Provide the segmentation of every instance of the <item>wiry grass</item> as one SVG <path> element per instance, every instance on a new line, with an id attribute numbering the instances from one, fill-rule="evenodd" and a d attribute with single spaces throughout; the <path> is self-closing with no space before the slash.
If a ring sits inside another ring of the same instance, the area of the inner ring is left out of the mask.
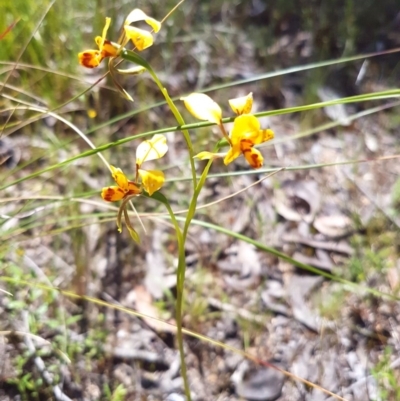
<path id="1" fill-rule="evenodd" d="M 82 76 L 77 74 L 74 66 L 77 51 L 88 46 L 81 31 L 70 25 L 72 20 L 89 29 L 91 35 L 92 26 L 82 22 L 88 16 L 94 15 L 97 25 L 93 30 L 99 32 L 105 12 L 88 3 L 74 2 L 75 8 L 49 3 L 49 13 L 44 16 L 42 8 L 30 8 L 33 4 L 6 0 L 4 7 L 7 17 L 5 26 L 0 26 L 0 33 L 16 20 L 16 26 L 1 40 L 0 57 L 3 61 L 2 116 L 2 137 L 19 135 L 26 155 L 15 169 L 0 171 L 0 209 L 3 216 L 0 228 L 2 241 L 0 245 L 2 277 L 0 281 L 7 284 L 6 289 L 15 299 L 9 295 L 8 310 L 14 320 L 28 310 L 31 320 L 23 335 L 37 336 L 46 331 L 45 326 L 54 327 L 61 326 L 65 335 L 50 343 L 51 347 L 66 356 L 63 361 L 53 362 L 56 369 L 70 357 L 71 363 L 83 353 L 101 359 L 103 355 L 100 344 L 105 341 L 107 331 L 89 317 L 87 303 L 93 306 L 117 310 L 125 314 L 149 318 L 155 318 L 117 304 L 88 296 L 91 274 L 86 267 L 90 265 L 89 238 L 85 228 L 96 226 L 113 228 L 117 208 L 98 200 L 98 191 L 110 179 L 107 169 L 96 156 L 100 156 L 107 165 L 109 161 L 129 157 L 132 141 L 158 133 L 177 132 L 187 128 L 194 135 L 212 124 L 197 123 L 176 127 L 172 122 L 156 121 L 162 128 L 155 129 L 145 120 L 152 112 L 161 110 L 165 103 L 153 99 L 153 92 L 148 101 L 137 99 L 141 104 L 127 111 L 125 106 L 115 115 L 90 121 L 86 115 L 87 99 L 80 99 Z M 296 260 L 282 252 L 245 235 L 234 232 L 225 227 L 223 221 L 217 224 L 193 219 L 194 224 L 254 245 L 262 252 L 268 253 L 288 263 L 341 284 L 343 290 L 360 295 L 371 294 L 379 298 L 399 301 L 398 292 L 387 293 L 363 284 L 366 276 L 359 276 L 360 270 L 353 262 L 352 275 L 331 274 Z M 368 102 L 380 102 L 375 106 L 349 116 L 350 121 L 397 107 L 400 89 L 390 89 L 301 106 L 258 112 L 257 116 L 274 116 L 318 110 L 329 105 Z M 46 239 L 46 247 L 61 258 L 70 255 L 69 263 L 77 268 L 66 283 L 60 283 L 61 273 L 50 264 L 42 277 L 32 273 L 26 275 L 31 268 L 20 260 L 9 262 L 10 256 L 19 252 L 23 257 L 25 243 L 40 238 Z M 363 60 L 369 56 L 360 55 L 318 63 L 314 63 L 258 75 L 250 79 L 236 80 L 207 88 L 226 98 L 229 89 L 274 77 Z M 395 153 L 361 160 L 347 160 L 329 163 L 286 166 L 285 171 L 300 171 L 366 163 L 381 163 L 400 156 Z M 23 367 L 29 356 L 21 355 L 13 360 L 20 369 L 20 394 L 40 394 L 45 386 L 39 378 L 27 375 Z M 184 330 L 185 334 L 226 350 L 240 354 L 258 364 L 271 367 L 270 363 L 242 350 L 212 339 L 199 332 Z M 177 184 L 184 184 L 191 179 L 185 158 L 170 167 L 171 198 Z M 90 330 L 85 347 L 78 347 L 76 342 L 69 343 L 67 331 L 71 328 L 79 332 L 80 318 L 87 319 Z M 265 168 L 257 171 L 227 171 L 210 174 L 207 179 L 240 177 L 249 174 L 266 174 L 283 171 L 282 168 Z M 283 139 L 278 132 L 276 142 L 298 140 L 338 126 L 339 122 L 330 122 Z M 393 384 L 394 375 L 385 354 L 375 373 L 379 380 L 384 380 L 384 371 L 388 371 L 385 386 L 391 385 L 393 394 L 399 393 Z M 186 311 L 193 314 L 193 327 L 201 327 L 205 306 L 199 297 Z M 123 135 L 110 139 L 110 135 L 119 130 L 119 123 L 132 119 L 140 128 L 132 135 L 125 130 Z M 149 218 L 155 225 L 170 217 L 162 212 L 138 213 L 146 225 Z M 342 397 L 279 368 L 274 367 L 293 379 L 323 391 L 338 399 Z M 111 399 L 124 399 L 126 391 L 116 385 L 103 392 Z M 75 305 L 71 307 L 72 313 L 64 305 L 66 297 L 78 301 L 79 316 L 74 319 Z M 384 255 L 370 255 L 371 269 L 376 270 L 376 264 L 385 259 Z M 229 199 L 225 197 L 199 206 L 198 211 Z M 39 300 L 45 306 L 33 314 Z M 146 200 L 142 207 L 148 209 L 154 206 Z M 54 286 L 50 285 L 53 278 L 58 278 L 59 285 Z M 170 47 L 174 43 L 170 37 L 165 37 L 166 42 Z M 16 64 L 12 56 L 18 56 L 21 49 L 21 58 Z M 176 207 L 177 221 L 183 221 L 178 212 L 183 212 Z M 111 5 L 115 13 L 123 12 L 115 5 Z M 102 113 L 101 101 L 107 97 L 103 95 L 97 108 Z M 2 335 L 12 336 L 13 327 Z M 224 123 L 232 122 L 233 118 L 225 118 Z"/>

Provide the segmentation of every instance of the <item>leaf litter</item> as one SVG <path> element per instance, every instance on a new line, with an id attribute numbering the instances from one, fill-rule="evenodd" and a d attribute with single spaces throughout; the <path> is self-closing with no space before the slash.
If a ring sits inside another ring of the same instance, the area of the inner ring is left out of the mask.
<path id="1" fill-rule="evenodd" d="M 191 262 L 188 271 L 187 292 L 204 303 L 187 302 L 187 327 L 249 352 L 351 400 L 379 399 L 380 383 L 372 368 L 383 359 L 382 348 L 392 349 L 389 365 L 399 359 L 400 310 L 398 303 L 350 292 L 347 288 L 297 268 L 287 262 L 256 250 L 253 246 L 203 228 L 192 226 L 186 256 Z M 199 217 L 273 246 L 298 260 L 387 292 L 399 290 L 398 225 L 399 208 L 391 195 L 400 170 L 396 159 L 344 166 L 281 172 L 251 190 L 199 212 Z M 132 307 L 144 314 L 165 319 L 165 313 L 154 305 L 163 300 L 167 312 L 172 316 L 170 297 L 174 295 L 173 272 L 175 248 L 170 236 L 171 228 L 153 221 L 156 228 L 149 230 L 143 248 L 133 247 L 128 240 L 103 225 L 97 230 L 83 230 L 82 242 L 88 251 L 85 274 L 80 279 L 88 280 L 87 292 L 110 302 Z M 179 361 L 172 327 L 151 319 L 140 319 L 105 309 L 105 328 L 109 331 L 105 345 L 105 360 L 112 375 L 128 389 L 129 400 L 141 395 L 158 399 L 182 399 L 182 383 L 179 376 Z M 315 112 L 309 126 L 336 121 L 340 125 L 311 136 L 262 148 L 267 166 L 284 167 L 358 159 L 370 159 L 398 152 L 398 130 L 392 113 L 381 112 L 349 123 L 348 118 L 352 111 L 346 104 Z M 185 345 L 194 400 L 327 400 L 327 395 L 295 381 L 287 380 L 273 370 L 258 366 L 230 352 L 198 340 L 187 338 Z M 39 214 L 41 226 L 31 228 L 17 239 L 35 265 L 20 262 L 24 275 L 32 274 L 33 267 L 45 272 L 52 264 L 57 274 L 53 282 L 65 288 L 78 286 L 71 273 L 78 270 L 79 257 L 73 255 L 73 238 L 62 233 L 63 247 L 58 249 L 53 237 L 44 235 L 42 229 L 50 232 L 60 225 L 41 210 Z M 238 41 L 237 58 L 228 63 L 215 56 L 212 44 L 203 40 L 196 50 L 204 57 L 188 65 L 187 73 L 174 76 L 175 88 L 209 85 L 217 78 L 250 77 L 266 69 L 255 61 L 256 50 L 250 42 Z M 297 105 L 306 84 L 296 77 L 287 76 L 269 86 L 247 85 L 256 98 L 264 99 L 259 110 Z M 84 370 L 82 358 L 78 365 L 67 366 L 64 386 L 67 394 L 84 394 L 86 400 L 100 392 L 103 369 L 92 360 L 89 370 Z M 244 176 L 209 180 L 199 203 L 209 202 L 247 186 L 253 177 Z M 286 34 L 266 51 L 270 54 L 287 54 L 281 61 L 283 65 L 289 61 L 287 53 L 296 53 L 303 45 L 302 55 L 310 53 L 310 35 L 298 31 L 292 41 Z M 282 140 L 301 131 L 308 122 L 298 115 L 271 117 L 268 122 Z M 7 173 L 12 164 L 28 161 L 29 155 L 1 137 L 1 150 L 5 158 L 0 171 Z M 47 176 L 46 189 L 69 194 L 69 178 Z M 2 302 L 0 312 L 7 328 L 17 331 L 19 321 L 9 319 L 10 297 L 1 292 Z M 338 97 L 334 90 L 322 84 L 316 93 L 322 100 Z M 21 190 L 30 193 L 42 189 L 42 182 L 32 180 L 21 184 Z M 77 322 L 69 327 L 71 339 L 89 335 Z M 6 367 L 20 349 L 10 343 L 4 353 Z M 185 184 L 177 183 L 171 197 L 179 207 Z M 1 207 L 2 214 L 19 216 L 20 203 Z M 175 160 L 186 160 L 178 138 L 172 150 Z M 83 311 L 92 324 L 100 314 L 94 305 Z M 230 171 L 247 169 L 244 160 L 238 159 Z M 82 312 L 81 307 L 66 305 L 69 314 Z M 15 255 L 7 254 L 4 261 L 18 263 Z M 40 300 L 32 299 L 30 313 L 40 305 Z M 222 166 L 215 162 L 212 172 L 224 172 Z M 24 294 L 14 291 L 16 300 L 23 300 Z M 42 328 L 40 334 L 50 337 L 48 329 Z M 60 216 L 68 213 L 67 208 L 59 208 Z M 152 116 L 156 124 L 164 114 Z M 80 381 L 71 373 L 78 368 Z M 13 219 L 11 229 L 22 222 Z M 209 61 L 215 68 L 203 69 Z M 5 226 L 11 219 L 2 216 Z M 201 79 L 195 83 L 199 67 Z M 400 366 L 393 364 L 396 375 Z M 178 53 L 185 49 L 179 44 Z"/>

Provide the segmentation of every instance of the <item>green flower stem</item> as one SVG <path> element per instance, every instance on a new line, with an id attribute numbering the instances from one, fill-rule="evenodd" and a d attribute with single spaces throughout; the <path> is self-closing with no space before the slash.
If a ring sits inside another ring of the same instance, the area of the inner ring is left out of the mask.
<path id="1" fill-rule="evenodd" d="M 153 70 L 149 71 L 153 78 L 167 102 L 179 125 L 181 127 L 185 125 L 185 122 L 179 111 L 170 97 L 165 87 L 164 88 L 156 75 Z M 189 154 L 190 165 L 191 167 L 192 177 L 194 188 L 197 184 L 197 179 L 195 166 L 194 161 L 194 154 L 193 147 L 189 133 L 187 129 L 181 129 L 186 142 Z"/>
<path id="2" fill-rule="evenodd" d="M 180 357 L 181 367 L 181 373 L 184 384 L 184 389 L 187 401 L 191 401 L 190 387 L 187 375 L 187 371 L 185 359 L 185 355 L 183 341 L 183 315 L 182 311 L 183 307 L 183 283 L 180 278 L 182 270 L 183 272 L 183 278 L 186 269 L 185 246 L 185 240 L 175 215 L 166 197 L 159 192 L 155 192 L 151 197 L 145 193 L 143 193 L 144 196 L 148 196 L 153 199 L 154 199 L 165 205 L 175 229 L 178 245 L 178 257 L 177 280 L 177 290 L 176 313 L 177 336 L 177 340 Z"/>
<path id="3" fill-rule="evenodd" d="M 205 167 L 198 183 L 195 189 L 191 202 L 189 206 L 188 213 L 186 218 L 183 233 L 183 237 L 185 241 L 186 239 L 187 233 L 191 222 L 196 212 L 197 204 L 198 197 L 205 183 L 211 166 L 214 159 L 210 159 Z M 213 152 L 217 152 L 218 148 L 217 146 Z"/>
<path id="4" fill-rule="evenodd" d="M 180 127 L 186 125 L 183 118 L 172 99 L 170 97 L 166 88 L 162 84 L 157 75 L 149 63 L 136 53 L 125 49 L 120 53 L 120 57 L 124 59 L 140 65 L 142 66 L 149 72 L 165 99 Z M 192 175 L 194 189 L 197 185 L 197 179 L 194 161 L 194 154 L 192 142 L 189 133 L 187 129 L 181 129 L 187 145 Z"/>
<path id="5" fill-rule="evenodd" d="M 190 387 L 187 375 L 187 372 L 183 342 L 183 315 L 184 277 L 182 283 L 180 277 L 182 271 L 184 276 L 186 269 L 185 246 L 185 240 L 182 236 L 182 247 L 179 248 L 178 264 L 177 273 L 177 288 L 176 311 L 177 335 L 177 339 L 180 356 L 181 366 L 181 372 L 184 383 L 185 394 L 187 399 L 187 401 L 191 401 Z M 171 211 L 173 215 L 173 211 L 171 210 Z"/>
<path id="6" fill-rule="evenodd" d="M 175 227 L 178 244 L 178 249 L 179 253 L 178 257 L 177 278 L 176 322 L 177 326 L 177 341 L 179 350 L 181 365 L 181 374 L 184 384 L 184 389 L 187 401 L 191 401 L 191 397 L 186 365 L 183 338 L 183 300 L 184 280 L 186 268 L 185 249 L 186 233 L 184 237 L 172 209 L 167 199 L 161 194 L 156 192 L 153 196 L 165 205 L 171 217 L 171 219 Z M 120 54 L 122 58 L 143 66 L 150 74 L 160 90 L 176 119 L 180 127 L 185 125 L 183 118 L 156 74 L 148 62 L 136 53 L 124 49 Z M 181 129 L 187 145 L 191 169 L 194 192 L 196 193 L 197 185 L 197 179 L 194 161 L 194 155 L 193 148 L 188 129 Z M 192 213 L 190 218 L 189 214 L 186 220 L 185 227 L 189 225 L 194 213 Z"/>
<path id="7" fill-rule="evenodd" d="M 205 183 L 208 173 L 213 161 L 214 160 L 210 159 L 205 167 L 198 183 L 193 194 L 185 220 L 183 232 L 183 241 L 186 242 L 188 230 L 196 212 L 197 204 L 198 197 Z M 178 264 L 177 279 L 177 309 L 182 310 L 183 304 L 183 293 L 185 277 L 186 267 L 186 263 L 184 258 L 184 263 L 180 266 Z"/>
<path id="8" fill-rule="evenodd" d="M 151 198 L 155 199 L 164 204 L 168 211 L 172 222 L 175 228 L 178 242 L 178 250 L 177 285 L 176 315 L 177 331 L 177 340 L 180 354 L 181 364 L 181 369 L 187 401 L 191 400 L 189 383 L 188 382 L 183 343 L 183 327 L 182 323 L 183 317 L 183 310 L 184 288 L 186 268 L 185 246 L 188 230 L 196 210 L 198 197 L 206 181 L 207 176 L 213 160 L 211 158 L 204 169 L 199 181 L 196 186 L 189 207 L 185 220 L 183 234 L 180 228 L 175 215 L 167 199 L 159 192 L 154 193 Z"/>
<path id="9" fill-rule="evenodd" d="M 184 357 L 183 338 L 183 327 L 182 323 L 183 317 L 183 310 L 184 290 L 186 267 L 185 246 L 188 230 L 196 210 L 198 197 L 203 186 L 212 163 L 210 159 L 204 170 L 196 187 L 190 203 L 188 212 L 185 219 L 183 234 L 180 231 L 180 241 L 178 241 L 179 251 L 177 273 L 177 288 L 176 311 L 177 335 L 181 361 L 181 369 L 183 380 L 184 378 L 185 391 L 188 401 L 192 400 L 191 399 L 189 386 L 187 378 L 186 365 Z M 175 216 L 167 200 L 165 204 L 166 205 L 175 228 L 180 230 Z"/>
<path id="10" fill-rule="evenodd" d="M 127 50 L 123 50 L 120 55 L 122 58 L 143 66 L 150 74 L 160 90 L 175 117 L 184 136 L 188 150 L 193 182 L 194 191 L 185 220 L 183 232 L 182 232 L 172 209 L 167 199 L 161 193 L 157 192 L 151 197 L 165 204 L 175 228 L 178 244 L 177 289 L 176 309 L 177 339 L 181 363 L 181 372 L 184 383 L 184 387 L 187 401 L 191 401 L 190 389 L 187 374 L 183 342 L 183 310 L 184 288 L 186 268 L 185 245 L 189 228 L 196 211 L 198 197 L 205 182 L 213 160 L 209 160 L 198 182 L 197 179 L 194 161 L 194 154 L 193 147 L 188 130 L 182 128 L 185 124 L 184 120 L 172 99 L 154 71 L 147 61 L 143 59 L 137 54 Z"/>

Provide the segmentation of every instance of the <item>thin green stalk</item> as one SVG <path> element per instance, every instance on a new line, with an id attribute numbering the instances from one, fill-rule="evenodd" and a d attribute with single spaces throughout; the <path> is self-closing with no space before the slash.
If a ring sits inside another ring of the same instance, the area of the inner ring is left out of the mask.
<path id="1" fill-rule="evenodd" d="M 191 222 L 195 214 L 197 206 L 197 203 L 198 197 L 204 185 L 208 175 L 208 173 L 214 159 L 210 159 L 207 164 L 204 170 L 196 187 L 191 201 L 189 206 L 188 213 L 186 218 L 184 227 L 183 234 L 184 239 L 186 239 L 187 233 Z M 217 146 L 214 150 L 215 153 L 218 149 L 218 147 Z"/>
<path id="2" fill-rule="evenodd" d="M 175 215 L 166 197 L 159 192 L 155 192 L 151 198 L 155 199 L 164 204 L 170 216 L 172 222 L 175 228 L 178 245 L 178 256 L 177 279 L 177 290 L 176 313 L 177 336 L 177 340 L 180 357 L 181 367 L 181 374 L 183 379 L 185 394 L 187 398 L 187 401 L 191 401 L 190 387 L 187 375 L 187 370 L 186 366 L 183 339 L 183 292 L 184 276 L 186 268 L 185 247 L 185 241 L 186 239 L 183 235 Z M 183 282 L 180 277 L 183 271 Z"/>
<path id="3" fill-rule="evenodd" d="M 188 229 L 196 211 L 197 201 L 200 192 L 205 182 L 207 175 L 213 160 L 209 160 L 196 187 L 190 203 L 189 209 L 185 219 L 183 235 L 182 234 L 183 248 L 179 250 L 179 254 L 177 274 L 177 291 L 176 310 L 177 332 L 178 344 L 179 342 L 181 357 L 181 363 L 186 369 L 183 352 L 183 329 L 182 325 L 183 309 L 184 289 L 186 266 L 185 250 L 184 245 L 186 241 Z M 190 394 L 187 400 L 190 401 Z M 172 209 L 170 213 L 173 213 Z"/>
<path id="4" fill-rule="evenodd" d="M 185 392 L 187 399 L 187 401 L 191 401 L 190 387 L 188 381 L 186 365 L 184 349 L 183 342 L 183 311 L 184 281 L 181 282 L 180 277 L 180 272 L 185 272 L 186 268 L 185 248 L 183 243 L 183 247 L 179 249 L 179 253 L 177 275 L 177 288 L 176 311 L 177 335 L 177 339 L 180 356 L 181 366 L 181 372 L 184 383 Z"/>
<path id="5" fill-rule="evenodd" d="M 124 59 L 132 62 L 142 66 L 149 72 L 165 99 L 179 125 L 179 127 L 183 135 L 186 142 L 189 154 L 189 159 L 191 168 L 193 184 L 195 189 L 197 184 L 197 179 L 194 161 L 194 154 L 192 142 L 188 130 L 180 128 L 186 125 L 183 118 L 172 99 L 170 97 L 166 88 L 162 84 L 157 75 L 149 63 L 136 53 L 125 49 L 120 53 L 120 57 Z"/>
<path id="6" fill-rule="evenodd" d="M 153 78 L 166 100 L 180 127 L 184 126 L 185 122 L 179 111 L 170 97 L 165 87 L 164 88 L 156 75 L 152 69 L 151 71 L 149 71 Z M 197 184 L 197 179 L 195 166 L 194 161 L 194 154 L 193 147 L 189 133 L 187 129 L 181 129 L 187 145 L 189 156 L 190 164 L 192 173 L 192 177 L 194 188 Z"/>
<path id="7" fill-rule="evenodd" d="M 185 220 L 183 234 L 180 229 L 173 211 L 167 199 L 161 193 L 155 193 L 152 197 L 163 203 L 166 207 L 169 213 L 177 234 L 179 254 L 178 256 L 177 279 L 176 319 L 177 327 L 177 338 L 181 362 L 181 371 L 184 382 L 185 391 L 188 401 L 191 401 L 190 390 L 187 375 L 186 365 L 184 357 L 183 338 L 183 310 L 184 288 L 186 268 L 185 248 L 185 244 L 189 227 L 196 210 L 198 197 L 204 185 L 213 160 L 211 158 L 204 169 L 199 181 L 196 186 L 189 207 Z"/>
<path id="8" fill-rule="evenodd" d="M 175 104 L 169 95 L 167 90 L 162 84 L 157 75 L 148 62 L 136 53 L 124 49 L 120 54 L 123 59 L 131 61 L 144 67 L 149 72 L 165 99 L 177 121 L 185 139 L 188 150 L 191 169 L 194 192 L 190 205 L 189 211 L 186 217 L 183 234 L 178 225 L 174 214 L 166 198 L 159 193 L 160 201 L 166 206 L 175 227 L 177 235 L 179 253 L 178 257 L 177 278 L 176 322 L 177 324 L 177 339 L 181 362 L 181 372 L 184 383 L 185 393 L 188 401 L 192 399 L 191 398 L 186 366 L 183 342 L 183 308 L 184 286 L 186 268 L 185 249 L 185 245 L 188 229 L 193 218 L 196 208 L 198 196 L 203 185 L 212 162 L 210 161 L 204 171 L 201 178 L 201 185 L 197 183 L 196 169 L 195 168 L 193 147 L 188 129 L 182 129 L 185 124 L 184 120 Z"/>
<path id="9" fill-rule="evenodd" d="M 69 165 L 76 160 L 87 157 L 92 155 L 121 145 L 142 137 L 165 133 L 185 129 L 199 129 L 214 125 L 214 123 L 208 122 L 197 122 L 199 123 L 188 124 L 183 127 L 179 126 L 173 127 L 168 127 L 142 133 L 127 137 L 111 142 L 99 146 L 95 149 L 91 149 L 69 158 L 63 161 L 21 177 L 9 183 L 0 186 L 0 191 L 20 183 L 61 167 Z M 254 116 L 258 117 L 270 115 L 285 114 L 291 112 L 305 111 L 304 110 L 305 105 L 294 109 L 284 109 L 255 113 Z M 335 100 L 306 106 L 307 109 L 325 107 L 340 103 Z M 385 92 L 369 93 L 370 98 L 362 101 L 380 99 L 386 92 L 386 94 L 391 91 L 383 91 Z M 359 99 L 355 99 L 355 97 L 341 98 L 342 103 L 349 103 L 361 100 Z M 400 97 L 400 91 L 399 89 L 387 97 Z M 224 118 L 222 122 L 232 122 L 234 117 Z M 247 172 L 243 172 L 236 173 L 231 173 L 231 175 L 242 174 L 247 174 Z M 304 166 L 305 169 L 310 167 Z M 257 173 L 264 172 L 262 171 L 258 171 Z M 288 170 L 292 168 L 287 168 Z"/>
<path id="10" fill-rule="evenodd" d="M 185 243 L 186 241 L 188 230 L 196 212 L 197 204 L 198 197 L 204 185 L 210 168 L 212 164 L 213 159 L 210 159 L 205 167 L 198 183 L 193 194 L 185 220 L 183 232 L 183 239 Z M 180 269 L 178 267 L 178 291 L 181 287 L 183 293 L 186 268 L 186 264 L 183 264 Z"/>
<path id="11" fill-rule="evenodd" d="M 179 251 L 177 273 L 177 288 L 176 311 L 177 335 L 177 339 L 181 364 L 181 374 L 183 379 L 185 394 L 187 398 L 187 401 L 191 401 L 190 387 L 187 375 L 183 338 L 183 308 L 184 282 L 186 267 L 185 248 L 186 234 L 182 236 L 182 233 L 180 232 L 181 239 L 178 243 Z M 166 89 L 158 78 L 153 69 L 148 69 L 148 70 L 167 102 L 179 125 L 184 127 L 185 123 L 179 111 L 170 97 Z M 185 139 L 188 150 L 192 176 L 193 186 L 196 193 L 197 181 L 196 171 L 194 161 L 194 154 L 193 147 L 188 130 L 181 130 Z M 167 208 L 175 225 L 176 220 L 173 212 L 168 202 Z M 191 219 L 188 214 L 185 224 L 185 228 L 189 224 Z"/>

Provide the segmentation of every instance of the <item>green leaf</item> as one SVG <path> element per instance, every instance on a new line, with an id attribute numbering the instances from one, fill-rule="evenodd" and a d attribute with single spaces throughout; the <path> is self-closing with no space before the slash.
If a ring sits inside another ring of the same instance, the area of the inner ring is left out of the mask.
<path id="1" fill-rule="evenodd" d="M 124 49 L 120 54 L 120 57 L 126 60 L 134 63 L 143 67 L 147 70 L 151 70 L 149 63 L 138 54 L 132 51 Z"/>
<path id="2" fill-rule="evenodd" d="M 66 318 L 66 322 L 65 322 L 67 326 L 71 325 L 77 322 L 82 319 L 82 315 L 72 315 L 74 316 L 70 316 L 67 320 Z"/>

